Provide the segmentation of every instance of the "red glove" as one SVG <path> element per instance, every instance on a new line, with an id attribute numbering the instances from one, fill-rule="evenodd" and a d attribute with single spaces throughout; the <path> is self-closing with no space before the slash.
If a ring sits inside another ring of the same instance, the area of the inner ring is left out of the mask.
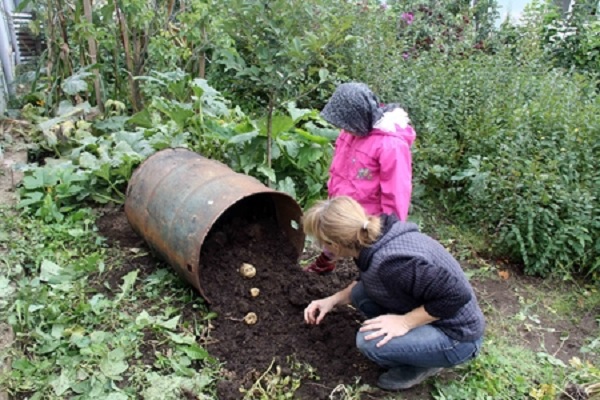
<path id="1" fill-rule="evenodd" d="M 317 259 L 308 267 L 304 271 L 313 272 L 322 275 L 332 272 L 336 267 L 335 262 L 324 253 L 321 253 Z"/>

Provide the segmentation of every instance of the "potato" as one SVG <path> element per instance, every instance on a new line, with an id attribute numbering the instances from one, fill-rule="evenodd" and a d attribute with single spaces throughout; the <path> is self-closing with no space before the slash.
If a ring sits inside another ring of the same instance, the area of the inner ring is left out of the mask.
<path id="1" fill-rule="evenodd" d="M 256 274 L 256 268 L 252 265 L 247 263 L 243 263 L 240 268 L 239 270 L 240 274 L 246 278 L 253 278 Z"/>
<path id="2" fill-rule="evenodd" d="M 256 288 L 251 288 L 250 291 L 250 293 L 252 297 L 256 297 L 259 296 L 260 292 L 260 289 Z"/>
<path id="3" fill-rule="evenodd" d="M 248 325 L 253 325 L 257 323 L 258 319 L 257 315 L 253 312 L 249 312 L 244 318 L 243 321 Z"/>

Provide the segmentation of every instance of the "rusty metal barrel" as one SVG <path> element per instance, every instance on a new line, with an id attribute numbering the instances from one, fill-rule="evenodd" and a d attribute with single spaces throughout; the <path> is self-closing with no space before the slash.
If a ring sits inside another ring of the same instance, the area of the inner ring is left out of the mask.
<path id="1" fill-rule="evenodd" d="M 183 148 L 161 150 L 148 158 L 135 170 L 128 185 L 125 206 L 126 216 L 133 229 L 166 261 L 206 299 L 206 296 L 202 288 L 200 272 L 200 257 L 204 241 L 216 221 L 237 203 L 251 201 L 255 204 L 268 203 L 281 230 L 300 255 L 303 250 L 305 236 L 300 228 L 301 208 L 291 196 L 267 187 L 255 178 L 235 172 L 226 165 Z"/>

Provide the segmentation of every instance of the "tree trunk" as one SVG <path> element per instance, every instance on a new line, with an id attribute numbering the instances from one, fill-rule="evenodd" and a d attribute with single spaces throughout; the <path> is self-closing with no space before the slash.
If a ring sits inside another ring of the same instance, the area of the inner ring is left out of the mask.
<path id="1" fill-rule="evenodd" d="M 274 109 L 274 95 L 272 92 L 269 96 L 267 123 L 267 165 L 270 170 L 272 166 L 272 121 Z M 268 187 L 272 187 L 272 183 L 270 178 L 268 178 Z"/>
<path id="2" fill-rule="evenodd" d="M 168 19 L 167 17 L 165 26 L 168 26 L 169 20 L 171 17 L 173 13 L 175 4 L 175 0 L 169 0 L 169 2 L 167 7 Z"/>
<path id="3" fill-rule="evenodd" d="M 201 79 L 205 79 L 206 73 L 206 51 L 202 50 L 199 55 L 199 76 Z M 204 25 L 202 28 L 202 33 L 203 43 L 201 44 L 205 49 L 206 47 L 206 39 L 207 35 L 206 28 Z"/>
<path id="4" fill-rule="evenodd" d="M 94 68 L 93 72 L 95 76 L 94 83 L 96 102 L 97 107 L 101 113 L 104 113 L 104 108 L 102 92 L 101 88 L 100 75 L 98 68 Z M 94 37 L 90 36 L 87 38 L 90 56 L 90 60 L 93 65 L 97 63 L 97 47 L 96 42 Z M 83 0 L 84 12 L 86 19 L 88 23 L 93 24 L 92 12 L 92 0 Z"/>
<path id="5" fill-rule="evenodd" d="M 121 32 L 121 38 L 124 49 L 128 74 L 128 79 L 131 92 L 131 98 L 133 110 L 138 113 L 141 109 L 141 102 L 139 90 L 135 80 L 134 81 L 135 70 L 134 61 L 132 57 L 129 39 L 129 34 L 126 20 L 121 11 L 117 0 L 114 0 L 117 17 Z"/>

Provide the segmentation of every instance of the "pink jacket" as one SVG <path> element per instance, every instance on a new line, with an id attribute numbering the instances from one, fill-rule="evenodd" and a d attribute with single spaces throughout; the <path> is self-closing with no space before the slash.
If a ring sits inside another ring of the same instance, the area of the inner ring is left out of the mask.
<path id="1" fill-rule="evenodd" d="M 342 130 L 336 142 L 328 185 L 329 197 L 344 195 L 350 196 L 362 205 L 370 215 L 378 215 L 382 213 L 389 214 L 394 214 L 403 221 L 407 219 L 412 190 L 412 160 L 410 148 L 416 137 L 416 133 L 412 127 L 405 111 L 399 107 L 384 114 L 367 136 L 362 137 L 354 136 Z"/>

